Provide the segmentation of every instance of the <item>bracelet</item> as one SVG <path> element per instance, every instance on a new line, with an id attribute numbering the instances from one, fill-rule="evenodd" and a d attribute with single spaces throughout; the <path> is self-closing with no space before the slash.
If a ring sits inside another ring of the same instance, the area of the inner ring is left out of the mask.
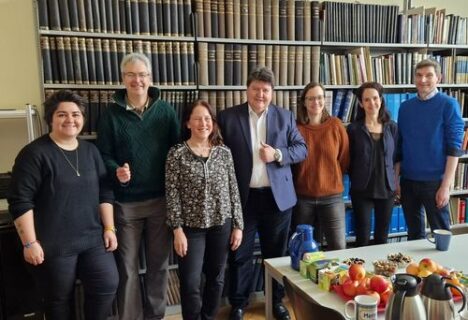
<path id="1" fill-rule="evenodd" d="M 104 232 L 108 231 L 112 231 L 112 232 L 116 233 L 117 229 L 116 230 L 115 226 L 106 226 L 108 227 L 104 227 Z"/>
<path id="2" fill-rule="evenodd" d="M 26 243 L 26 244 L 23 245 L 24 248 L 28 249 L 35 243 L 40 243 L 37 239 L 32 241 Z"/>

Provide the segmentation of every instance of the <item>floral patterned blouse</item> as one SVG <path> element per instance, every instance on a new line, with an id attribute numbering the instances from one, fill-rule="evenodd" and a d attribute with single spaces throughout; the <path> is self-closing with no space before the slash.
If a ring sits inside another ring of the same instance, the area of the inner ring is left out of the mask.
<path id="1" fill-rule="evenodd" d="M 166 195 L 168 219 L 168 225 L 174 228 L 182 226 L 197 228 L 206 228 L 223 225 L 226 219 L 232 218 L 233 228 L 243 229 L 243 220 L 240 199 L 231 152 L 225 145 L 213 147 L 206 161 L 194 154 L 186 143 L 176 145 L 170 149 L 166 162 Z"/>

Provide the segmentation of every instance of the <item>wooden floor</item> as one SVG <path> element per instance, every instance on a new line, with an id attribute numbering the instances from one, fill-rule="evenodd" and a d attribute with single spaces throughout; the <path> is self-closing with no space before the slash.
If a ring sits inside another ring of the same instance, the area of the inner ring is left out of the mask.
<path id="1" fill-rule="evenodd" d="M 265 318 L 264 305 L 264 301 L 259 301 L 250 305 L 245 309 L 244 320 L 264 320 Z M 228 319 L 229 314 L 230 310 L 230 306 L 223 306 L 220 310 L 216 319 L 220 320 L 224 320 Z M 172 315 L 165 318 L 167 320 L 181 320 L 183 316 L 179 315 Z M 288 302 L 286 300 L 285 304 L 288 308 L 291 315 L 292 320 L 295 320 L 292 309 Z"/>

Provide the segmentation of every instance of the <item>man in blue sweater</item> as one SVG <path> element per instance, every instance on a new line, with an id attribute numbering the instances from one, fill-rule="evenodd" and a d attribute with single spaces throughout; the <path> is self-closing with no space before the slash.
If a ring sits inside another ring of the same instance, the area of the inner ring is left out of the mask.
<path id="1" fill-rule="evenodd" d="M 450 196 L 450 187 L 453 182 L 456 168 L 458 163 L 458 158 L 462 153 L 461 149 L 464 129 L 464 123 L 461 117 L 459 104 L 455 99 L 438 91 L 437 86 L 441 78 L 441 67 L 436 61 L 427 59 L 418 63 L 415 68 L 415 83 L 417 90 L 417 96 L 402 103 L 398 117 L 399 139 L 399 148 L 397 168 L 401 175 L 400 186 L 397 190 L 401 190 L 401 200 L 408 229 L 408 240 L 420 239 L 425 237 L 424 207 L 431 230 L 438 229 L 450 230 L 450 221 L 448 205 Z"/>

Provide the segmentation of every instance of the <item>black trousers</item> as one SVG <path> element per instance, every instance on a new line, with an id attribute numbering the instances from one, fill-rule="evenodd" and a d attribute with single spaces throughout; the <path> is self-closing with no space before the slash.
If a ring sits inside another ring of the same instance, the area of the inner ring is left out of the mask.
<path id="1" fill-rule="evenodd" d="M 220 303 L 221 296 L 224 285 L 224 277 L 227 258 L 229 250 L 229 246 L 232 224 L 229 218 L 224 225 L 205 229 L 184 227 L 184 232 L 187 238 L 188 244 L 187 256 L 178 258 L 182 314 L 184 320 L 201 320 L 215 319 Z M 201 291 L 202 272 L 205 276 L 205 284 Z"/>
<path id="2" fill-rule="evenodd" d="M 252 261 L 253 259 L 255 237 L 258 230 L 262 257 L 265 259 L 284 256 L 286 252 L 292 209 L 280 211 L 275 202 L 271 189 L 267 188 L 260 189 L 251 189 L 249 195 L 246 207 L 243 214 L 244 220 L 243 242 L 236 251 L 232 252 L 229 258 L 229 285 L 229 298 L 230 304 L 234 307 L 245 307 L 248 303 L 248 299 L 252 289 L 252 279 L 254 268 Z M 275 281 L 273 281 L 273 302 L 276 303 L 280 302 L 284 296 L 284 288 Z"/>
<path id="3" fill-rule="evenodd" d="M 44 297 L 46 314 L 47 320 L 63 320 L 74 319 L 74 311 L 71 307 L 73 302 L 76 277 L 80 279 L 83 285 L 85 297 L 84 312 L 86 320 L 105 320 L 110 313 L 113 300 L 114 300 L 118 285 L 118 273 L 113 253 L 105 251 L 104 245 L 89 249 L 75 255 L 46 258 L 43 264 L 36 267 L 31 266 L 32 273 L 37 282 Z"/>
<path id="4" fill-rule="evenodd" d="M 374 244 L 382 244 L 387 243 L 390 223 L 392 213 L 394 204 L 394 196 L 386 199 L 376 199 L 353 195 L 352 196 L 352 203 L 355 220 L 356 246 L 369 246 L 371 230 L 371 218 L 372 208 L 375 212 L 374 215 L 375 219 L 374 228 Z"/>

